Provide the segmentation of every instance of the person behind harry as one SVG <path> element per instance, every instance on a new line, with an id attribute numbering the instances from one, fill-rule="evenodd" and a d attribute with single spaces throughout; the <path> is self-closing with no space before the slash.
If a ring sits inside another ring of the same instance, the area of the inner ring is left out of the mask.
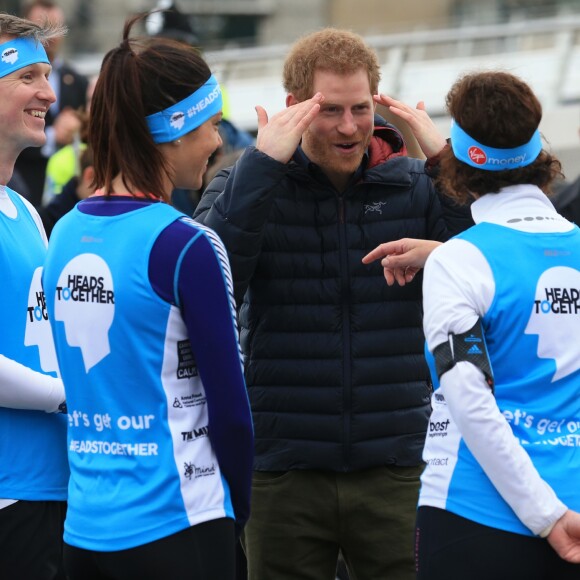
<path id="1" fill-rule="evenodd" d="M 21 179 L 25 181 L 28 192 L 28 199 L 37 208 L 41 203 L 45 181 L 45 175 L 48 159 L 58 148 L 71 143 L 78 137 L 81 121 L 75 110 L 86 107 L 88 79 L 79 73 L 60 56 L 63 38 L 56 38 L 47 44 L 46 49 L 52 68 L 50 82 L 56 96 L 56 101 L 51 106 L 46 116 L 46 125 L 47 143 L 41 148 L 27 148 L 18 158 L 15 168 Z M 60 6 L 52 0 L 33 0 L 24 6 L 23 17 L 39 24 L 48 21 L 61 25 L 65 25 L 65 16 Z"/>
<path id="2" fill-rule="evenodd" d="M 572 181 L 557 181 L 554 186 L 554 195 L 550 198 L 558 212 L 570 221 L 580 225 L 580 175 Z M 580 136 L 580 128 L 579 133 Z"/>
<path id="3" fill-rule="evenodd" d="M 61 577 L 63 523 L 69 475 L 66 446 L 67 419 L 63 414 L 64 389 L 60 377 L 41 284 L 41 274 L 46 252 L 46 236 L 38 214 L 29 202 L 6 185 L 12 175 L 15 160 L 24 147 L 41 147 L 46 140 L 44 115 L 56 96 L 47 80 L 51 67 L 43 45 L 64 34 L 62 27 L 51 25 L 40 26 L 3 12 L 0 16 L 0 167 L 0 269 L 3 275 L 0 293 L 0 578 L 47 580 Z"/>
<path id="4" fill-rule="evenodd" d="M 41 219 L 46 232 L 47 237 L 49 238 L 56 223 L 59 219 L 75 207 L 78 202 L 90 196 L 94 193 L 95 189 L 93 185 L 94 175 L 94 164 L 92 150 L 90 147 L 86 147 L 80 154 L 78 163 L 79 167 L 79 175 L 74 176 L 66 183 L 61 192 L 57 195 L 47 204 L 37 208 L 38 213 Z"/>
<path id="5" fill-rule="evenodd" d="M 465 225 L 454 207 L 442 204 L 422 161 L 408 158 L 400 132 L 375 115 L 375 102 L 392 105 L 390 97 L 376 96 L 381 74 L 376 53 L 355 33 L 330 28 L 302 37 L 291 49 L 284 64 L 285 109 L 271 117 L 259 105 L 257 145 L 247 148 L 233 167 L 218 173 L 204 194 L 193 217 L 217 231 L 229 252 L 240 313 L 241 339 L 256 436 L 251 516 L 243 536 L 250 579 L 334 579 L 340 549 L 351 573 L 359 580 L 414 578 L 413 533 L 431 388 L 423 351 L 420 278 L 402 288 L 385 285 L 380 265 L 363 266 L 360 258 L 382 241 L 408 236 L 444 241 Z M 429 119 L 421 102 L 409 118 L 430 164 L 446 143 L 441 136 L 434 141 L 422 138 Z"/>

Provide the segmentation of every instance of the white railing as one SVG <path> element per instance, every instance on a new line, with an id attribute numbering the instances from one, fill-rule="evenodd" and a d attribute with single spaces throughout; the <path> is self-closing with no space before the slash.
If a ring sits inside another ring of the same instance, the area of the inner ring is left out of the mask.
<path id="1" fill-rule="evenodd" d="M 478 69 L 504 69 L 520 76 L 530 84 L 543 103 L 545 110 L 573 103 L 580 103 L 580 15 L 559 18 L 444 30 L 421 31 L 366 38 L 378 53 L 382 71 L 380 90 L 411 104 L 423 99 L 430 113 L 435 116 L 445 115 L 444 97 L 451 85 L 461 73 Z M 261 104 L 272 114 L 284 106 L 285 94 L 281 84 L 282 64 L 289 46 L 276 46 L 232 49 L 206 53 L 206 57 L 215 74 L 227 89 L 230 103 L 230 116 L 241 128 L 256 130 L 255 104 Z"/>
<path id="2" fill-rule="evenodd" d="M 382 71 L 381 91 L 413 105 L 422 99 L 443 133 L 448 132 L 449 122 L 445 115 L 445 96 L 451 85 L 461 73 L 481 68 L 504 69 L 519 75 L 530 84 L 541 100 L 544 108 L 544 117 L 540 128 L 563 163 L 568 178 L 575 178 L 580 172 L 580 141 L 578 134 L 580 119 L 580 15 L 559 18 L 474 27 L 465 26 L 447 30 L 418 31 L 386 36 L 367 37 L 367 41 L 377 50 Z M 251 131 L 257 130 L 255 104 L 261 104 L 271 115 L 284 107 L 285 95 L 282 85 L 282 67 L 289 45 L 231 49 L 205 53 L 205 57 L 219 80 L 227 88 L 230 119 L 241 128 Z M 99 71 L 102 55 L 88 55 L 74 60 L 81 73 L 94 74 Z"/>

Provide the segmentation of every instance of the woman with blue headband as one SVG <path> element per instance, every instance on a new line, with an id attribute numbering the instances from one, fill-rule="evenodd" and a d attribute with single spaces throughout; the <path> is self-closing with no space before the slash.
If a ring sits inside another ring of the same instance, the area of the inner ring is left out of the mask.
<path id="1" fill-rule="evenodd" d="M 452 117 L 451 146 L 440 153 L 439 184 L 458 203 L 470 203 L 475 226 L 436 249 L 415 240 L 403 240 L 388 247 L 377 248 L 368 259 L 382 258 L 389 281 L 406 282 L 403 267 L 411 267 L 410 277 L 430 252 L 424 272 L 424 327 L 435 390 L 423 458 L 426 464 L 420 495 L 416 531 L 417 578 L 454 580 L 499 578 L 556 579 L 580 578 L 580 229 L 558 214 L 546 195 L 561 165 L 543 146 L 538 128 L 542 114 L 541 104 L 528 85 L 511 73 L 482 71 L 458 79 L 447 96 L 447 106 Z M 402 106 L 402 115 L 421 118 Z"/>
<path id="2" fill-rule="evenodd" d="M 221 90 L 199 52 L 183 44 L 161 38 L 137 40 L 129 37 L 137 18 L 126 22 L 122 43 L 105 56 L 92 102 L 88 141 L 93 151 L 96 193 L 60 220 L 52 233 L 43 281 L 57 352 L 69 405 L 68 447 L 71 476 L 64 538 L 66 571 L 70 579 L 125 578 L 156 579 L 207 578 L 229 580 L 234 576 L 235 540 L 248 518 L 253 450 L 253 431 L 242 369 L 228 257 L 220 240 L 212 231 L 191 221 L 168 204 L 173 187 L 199 189 L 209 157 L 220 146 Z"/>

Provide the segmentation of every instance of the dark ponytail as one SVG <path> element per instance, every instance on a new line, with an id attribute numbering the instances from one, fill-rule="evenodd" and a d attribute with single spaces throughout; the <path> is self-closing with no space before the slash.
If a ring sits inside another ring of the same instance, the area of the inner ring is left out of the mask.
<path id="1" fill-rule="evenodd" d="M 125 24 L 120 45 L 108 52 L 104 58 L 92 101 L 89 125 L 89 143 L 94 152 L 95 186 L 104 190 L 106 194 L 112 193 L 112 181 L 120 172 L 123 176 L 125 187 L 134 193 L 139 192 L 158 198 L 164 197 L 164 182 L 169 173 L 169 169 L 159 148 L 152 139 L 145 117 L 163 110 L 187 97 L 203 85 L 211 75 L 210 70 L 197 49 L 176 41 L 160 38 L 131 38 L 130 34 L 135 23 L 145 18 L 147 13 L 129 19 Z"/>

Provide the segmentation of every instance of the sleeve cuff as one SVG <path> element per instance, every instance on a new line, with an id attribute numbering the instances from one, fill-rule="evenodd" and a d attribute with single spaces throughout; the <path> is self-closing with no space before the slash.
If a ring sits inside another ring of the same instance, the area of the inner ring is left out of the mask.
<path id="1" fill-rule="evenodd" d="M 440 152 L 433 156 L 426 159 L 425 164 L 425 171 L 428 176 L 432 178 L 436 178 L 439 172 L 439 164 L 440 158 L 442 153 L 447 150 L 450 146 L 450 139 L 447 139 L 447 144 Z"/>
<path id="2" fill-rule="evenodd" d="M 548 525 L 540 531 L 538 535 L 542 538 L 547 538 L 558 521 L 566 512 L 568 508 L 563 504 L 561 504 L 557 512 L 557 515 L 553 521 Z"/>

